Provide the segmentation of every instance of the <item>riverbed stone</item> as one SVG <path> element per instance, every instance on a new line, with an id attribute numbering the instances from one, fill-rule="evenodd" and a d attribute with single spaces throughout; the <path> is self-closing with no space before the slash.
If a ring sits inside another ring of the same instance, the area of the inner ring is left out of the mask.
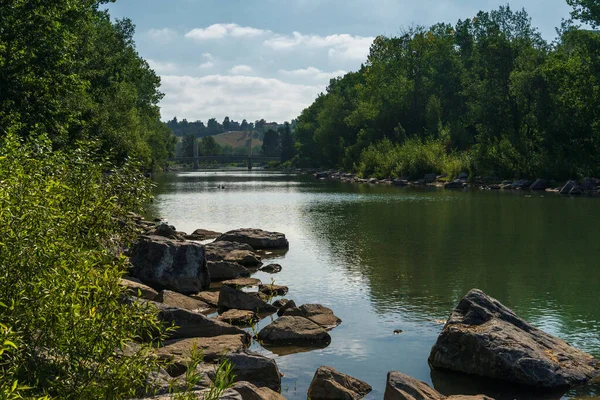
<path id="1" fill-rule="evenodd" d="M 282 314 L 285 316 L 301 316 L 310 320 L 320 326 L 328 330 L 330 330 L 338 326 L 342 323 L 341 319 L 334 315 L 332 310 L 320 304 L 304 304 L 297 308 L 289 308 Z"/>
<path id="2" fill-rule="evenodd" d="M 259 320 L 259 318 L 255 312 L 247 310 L 238 310 L 232 309 L 226 311 L 218 316 L 216 319 L 227 323 L 232 325 L 239 326 L 249 326 L 253 323 Z"/>
<path id="3" fill-rule="evenodd" d="M 272 284 L 264 284 L 259 285 L 259 291 L 269 296 L 283 296 L 287 294 L 289 290 L 287 286 L 284 286 Z"/>
<path id="4" fill-rule="evenodd" d="M 255 251 L 250 245 L 243 243 L 232 242 L 226 241 L 214 241 L 216 242 L 209 243 L 205 245 L 206 255 L 206 259 L 209 261 L 220 261 L 224 259 L 227 255 L 233 251 L 240 250 Z"/>
<path id="5" fill-rule="evenodd" d="M 559 193 L 562 195 L 566 195 L 570 194 L 571 190 L 572 190 L 578 186 L 576 181 L 572 180 L 570 180 L 565 183 L 565 185 L 560 189 Z"/>
<path id="6" fill-rule="evenodd" d="M 280 308 L 286 305 L 289 301 L 289 300 L 285 298 L 281 298 L 273 302 L 272 305 L 278 308 Z"/>
<path id="7" fill-rule="evenodd" d="M 535 191 L 539 191 L 546 190 L 548 187 L 548 181 L 544 179 L 536 179 L 532 185 L 530 186 L 530 190 Z"/>
<path id="8" fill-rule="evenodd" d="M 321 366 L 317 370 L 309 387 L 308 392 L 308 397 L 312 400 L 325 400 L 342 399 L 353 400 L 362 398 L 372 391 L 372 387 L 367 383 L 337 371 L 331 367 Z"/>
<path id="9" fill-rule="evenodd" d="M 282 268 L 283 267 L 279 264 L 270 264 L 260 268 L 260 271 L 273 274 L 281 272 Z"/>
<path id="10" fill-rule="evenodd" d="M 210 284 L 210 278 L 206 263 L 204 246 L 194 242 L 181 242 L 158 236 L 141 236 L 132 249 L 130 261 L 132 266 L 130 270 L 131 275 L 139 279 L 144 283 L 156 289 L 169 289 L 184 294 L 192 294 L 207 289 Z"/>
<path id="11" fill-rule="evenodd" d="M 600 362 L 592 356 L 534 327 L 520 318 L 497 300 L 488 296 L 480 290 L 474 288 L 462 299 L 452 313 L 431 351 L 428 363 L 435 368 L 451 370 L 541 388 L 557 388 L 583 384 L 600 375 Z"/>
<path id="12" fill-rule="evenodd" d="M 444 186 L 445 189 L 462 189 L 466 187 L 467 185 L 464 181 L 460 180 L 453 180 L 455 181 L 445 183 Z"/>
<path id="13" fill-rule="evenodd" d="M 156 296 L 155 301 L 163 304 L 168 306 L 175 307 L 198 313 L 205 313 L 209 312 L 215 308 L 201 300 L 168 290 L 163 290 Z"/>
<path id="14" fill-rule="evenodd" d="M 216 242 L 223 241 L 242 243 L 249 244 L 254 250 L 266 249 L 287 248 L 289 247 L 289 243 L 284 234 L 277 232 L 270 232 L 259 229 L 244 228 L 246 229 L 238 229 L 227 232 L 220 236 L 215 240 Z"/>
<path id="15" fill-rule="evenodd" d="M 154 300 L 158 293 L 157 291 L 150 287 L 139 282 L 123 278 L 125 279 L 120 279 L 119 284 L 126 289 L 129 294 L 133 296 L 142 298 L 148 300 Z"/>
<path id="16" fill-rule="evenodd" d="M 464 395 L 456 395 L 447 397 L 432 388 L 424 382 L 420 381 L 402 373 L 401 372 L 388 372 L 385 392 L 384 395 L 384 400 L 495 400 L 487 396 L 481 395 L 468 396 Z"/>
<path id="17" fill-rule="evenodd" d="M 236 279 L 228 280 L 221 282 L 225 286 L 229 286 L 234 288 L 243 287 L 254 287 L 259 286 L 263 283 L 258 279 L 254 278 L 238 278 Z"/>
<path id="18" fill-rule="evenodd" d="M 251 251 L 247 250 L 233 250 L 224 257 L 224 261 L 237 263 L 245 267 L 250 268 L 259 268 L 262 264 L 261 257 Z"/>
<path id="19" fill-rule="evenodd" d="M 231 389 L 237 391 L 241 395 L 243 400 L 285 400 L 285 397 L 279 393 L 272 390 L 267 387 L 258 387 L 251 383 L 244 381 L 236 382 Z"/>
<path id="20" fill-rule="evenodd" d="M 242 277 L 249 277 L 250 273 L 247 268 L 242 265 L 235 262 L 221 261 L 208 261 L 207 266 L 210 276 L 212 282 L 221 282 L 219 281 L 234 279 Z"/>
<path id="21" fill-rule="evenodd" d="M 245 335 L 241 334 L 236 335 L 225 335 L 201 338 L 190 338 L 165 342 L 164 346 L 157 349 L 155 354 L 163 359 L 177 364 L 186 365 L 191 359 L 191 355 L 194 348 L 201 352 L 204 356 L 203 360 L 209 362 L 219 359 L 223 354 L 230 353 L 237 353 L 242 351 L 249 345 Z"/>
<path id="22" fill-rule="evenodd" d="M 192 233 L 190 234 L 185 236 L 185 239 L 190 240 L 194 240 L 201 241 L 205 240 L 214 239 L 221 235 L 221 234 L 222 233 L 209 230 L 201 229 L 197 229 Z"/>
<path id="23" fill-rule="evenodd" d="M 150 233 L 150 235 L 160 236 L 163 237 L 175 240 L 180 240 L 178 241 L 184 240 L 185 233 L 176 231 L 175 227 L 171 225 L 165 223 L 161 223 L 154 228 Z"/>
<path id="24" fill-rule="evenodd" d="M 168 335 L 172 339 L 176 339 L 202 337 L 210 337 L 235 334 L 244 334 L 249 340 L 249 334 L 241 329 L 226 323 L 209 318 L 201 314 L 178 308 L 166 306 L 160 303 L 152 302 L 159 310 L 158 316 L 161 321 L 169 326 L 174 325 L 179 327 Z"/>
<path id="25" fill-rule="evenodd" d="M 219 308 L 224 310 L 231 309 L 250 310 L 259 313 L 277 312 L 277 308 L 269 304 L 255 296 L 237 289 L 227 286 L 223 286 L 221 289 L 218 304 Z"/>
<path id="26" fill-rule="evenodd" d="M 217 307 L 218 307 L 219 292 L 217 291 L 204 291 L 191 295 L 191 297 L 196 298 L 212 306 Z"/>
<path id="27" fill-rule="evenodd" d="M 281 317 L 282 316 L 283 316 L 288 309 L 290 309 L 297 308 L 296 303 L 292 300 L 288 300 L 290 301 L 287 301 L 282 305 L 281 306 L 277 312 L 277 315 Z"/>
<path id="28" fill-rule="evenodd" d="M 235 376 L 234 381 L 247 381 L 259 387 L 266 387 L 278 392 L 281 387 L 281 374 L 275 361 L 258 353 L 247 350 L 243 352 L 230 353 L 225 356 L 232 364 Z"/>
<path id="29" fill-rule="evenodd" d="M 286 316 L 284 315 L 262 329 L 258 335 L 259 339 L 269 344 L 278 345 L 324 345 L 331 343 L 331 338 L 325 329 L 304 317 L 298 316 Z"/>

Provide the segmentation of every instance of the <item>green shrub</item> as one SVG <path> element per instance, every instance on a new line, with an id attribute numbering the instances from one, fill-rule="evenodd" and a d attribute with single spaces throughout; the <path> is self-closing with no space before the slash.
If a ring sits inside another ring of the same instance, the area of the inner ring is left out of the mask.
<path id="1" fill-rule="evenodd" d="M 147 373 L 159 368 L 147 345 L 131 346 L 143 338 L 163 332 L 154 311 L 140 304 L 128 305 L 122 301 L 124 293 L 118 282 L 126 269 L 126 259 L 120 255 L 122 246 L 134 238 L 134 232 L 127 221 L 127 212 L 138 210 L 148 199 L 150 187 L 134 165 L 126 165 L 118 168 L 93 156 L 93 148 L 85 145 L 70 153 L 52 152 L 48 140 L 44 139 L 24 143 L 10 134 L 0 145 L 0 302 L 7 306 L 0 308 L 3 340 L 17 344 L 16 349 L 8 343 L 10 354 L 0 359 L 3 374 L 0 383 L 32 388 L 26 391 L 28 396 L 48 396 L 64 399 L 108 399 L 134 397 L 137 389 L 144 385 Z"/>

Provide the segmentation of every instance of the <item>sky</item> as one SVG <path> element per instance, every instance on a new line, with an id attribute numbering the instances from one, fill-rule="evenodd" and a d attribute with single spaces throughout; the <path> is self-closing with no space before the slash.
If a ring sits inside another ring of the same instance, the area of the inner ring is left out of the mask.
<path id="1" fill-rule="evenodd" d="M 366 60 L 372 40 L 379 35 L 396 36 L 405 28 L 415 25 L 429 26 L 439 22 L 455 23 L 459 19 L 473 18 L 479 10 L 490 11 L 508 2 L 491 0 L 364 0 L 118 0 L 107 7 L 114 18 L 130 18 L 136 26 L 135 39 L 139 53 L 161 77 L 161 90 L 165 95 L 161 105 L 162 120 L 181 119 L 206 121 L 213 117 L 221 121 L 227 116 L 236 121 L 265 119 L 280 122 L 296 118 L 326 87 L 330 79 L 358 69 Z M 555 38 L 555 27 L 560 25 L 561 19 L 568 18 L 570 9 L 565 0 L 514 0 L 509 5 L 514 9 L 525 8 L 545 39 L 550 41 Z"/>

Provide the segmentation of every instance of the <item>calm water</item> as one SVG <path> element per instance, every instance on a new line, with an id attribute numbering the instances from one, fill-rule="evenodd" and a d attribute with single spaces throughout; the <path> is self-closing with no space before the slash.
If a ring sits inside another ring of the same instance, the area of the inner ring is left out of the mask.
<path id="1" fill-rule="evenodd" d="M 375 388 L 368 399 L 382 399 L 387 371 L 400 371 L 430 384 L 446 395 L 484 393 L 500 399 L 560 398 L 561 394 L 524 393 L 518 389 L 453 374 L 431 371 L 427 363 L 429 352 L 451 310 L 469 289 L 478 288 L 495 297 L 536 326 L 600 357 L 600 308 L 598 304 L 600 246 L 599 199 L 561 197 L 557 195 L 482 191 L 448 191 L 432 188 L 401 188 L 318 181 L 311 177 L 254 171 L 171 173 L 160 178 L 154 208 L 155 213 L 168 219 L 177 229 L 189 232 L 201 228 L 223 231 L 246 226 L 284 232 L 290 241 L 290 251 L 273 261 L 283 265 L 282 273 L 272 275 L 258 272 L 255 276 L 263 281 L 290 286 L 288 297 L 298 303 L 321 303 L 333 309 L 344 322 L 331 332 L 332 342 L 328 348 L 288 355 L 276 354 L 255 344 L 252 349 L 275 358 L 283 374 L 282 392 L 286 398 L 305 399 L 308 386 L 316 369 L 321 365 L 328 365 L 367 382 Z M 565 398 L 574 398 L 583 395 L 572 390 Z M 258 328 L 272 321 L 267 317 Z M 395 329 L 400 329 L 404 332 L 394 336 Z"/>

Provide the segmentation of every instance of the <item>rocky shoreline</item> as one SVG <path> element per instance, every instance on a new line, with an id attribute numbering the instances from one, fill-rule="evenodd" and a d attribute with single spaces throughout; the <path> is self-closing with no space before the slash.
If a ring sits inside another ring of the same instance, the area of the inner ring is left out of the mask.
<path id="1" fill-rule="evenodd" d="M 303 304 L 299 306 L 292 300 L 281 298 L 289 292 L 286 286 L 263 283 L 251 275 L 258 271 L 276 273 L 285 268 L 278 264 L 262 265 L 275 251 L 285 251 L 290 245 L 284 234 L 253 229 L 240 229 L 223 233 L 198 230 L 190 236 L 161 221 L 148 222 L 136 215 L 131 216 L 141 236 L 128 253 L 131 266 L 129 273 L 121 282 L 129 295 L 127 301 L 155 307 L 162 322 L 176 327 L 168 332 L 168 340 L 155 349 L 156 356 L 168 363 L 168 367 L 152 376 L 149 382 L 151 389 L 139 398 L 154 399 L 169 399 L 174 388 L 184 390 L 182 380 L 188 371 L 193 352 L 200 349 L 205 356 L 194 372 L 202 377 L 192 389 L 197 398 L 204 398 L 215 376 L 218 365 L 226 359 L 232 364 L 236 384 L 220 398 L 252 400 L 285 399 L 280 393 L 282 374 L 274 360 L 248 349 L 253 340 L 279 354 L 291 354 L 298 346 L 308 351 L 328 346 L 332 339 L 328 332 L 343 323 L 332 310 L 320 304 Z M 600 362 L 593 357 L 530 325 L 496 300 L 474 288 L 463 298 L 452 312 L 430 354 L 428 362 L 433 369 L 450 370 L 544 390 L 561 389 L 586 384 L 600 376 Z M 316 372 L 307 393 L 309 399 L 360 399 L 373 390 L 370 385 L 327 366 L 321 366 Z M 423 383 L 399 372 L 388 372 L 384 399 L 471 399 L 490 400 L 487 396 L 445 396 Z M 276 315 L 275 320 L 257 332 L 253 327 L 259 319 Z M 197 240 L 206 240 L 208 236 L 215 239 L 212 243 L 202 244 Z"/>
<path id="2" fill-rule="evenodd" d="M 309 171 L 315 178 L 321 180 L 336 180 L 349 183 L 379 185 L 387 185 L 399 187 L 418 186 L 427 186 L 442 187 L 446 189 L 457 189 L 476 188 L 482 190 L 502 190 L 507 191 L 520 190 L 558 193 L 562 195 L 581 196 L 579 195 L 600 196 L 600 178 L 585 178 L 580 181 L 571 180 L 564 182 L 542 179 L 529 180 L 525 179 L 509 180 L 502 180 L 491 177 L 485 178 L 477 177 L 470 180 L 468 174 L 464 173 L 459 174 L 458 178 L 450 181 L 443 176 L 432 174 L 427 174 L 418 180 L 400 179 L 394 179 L 360 178 L 355 174 L 336 171 Z"/>

